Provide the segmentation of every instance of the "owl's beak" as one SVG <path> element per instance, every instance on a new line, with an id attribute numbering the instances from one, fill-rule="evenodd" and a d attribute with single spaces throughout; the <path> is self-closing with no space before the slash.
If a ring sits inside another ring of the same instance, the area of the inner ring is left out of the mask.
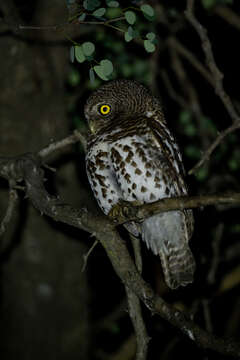
<path id="1" fill-rule="evenodd" d="M 96 130 L 96 125 L 93 121 L 89 121 L 89 127 L 92 134 L 96 134 L 97 128 Z"/>

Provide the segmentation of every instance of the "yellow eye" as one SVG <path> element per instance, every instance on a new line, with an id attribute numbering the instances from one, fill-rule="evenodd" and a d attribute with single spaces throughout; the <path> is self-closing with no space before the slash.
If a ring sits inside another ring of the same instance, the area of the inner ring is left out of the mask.
<path id="1" fill-rule="evenodd" d="M 102 115 L 107 115 L 110 111 L 111 109 L 109 105 L 103 104 L 105 105 L 101 105 L 99 110 Z"/>

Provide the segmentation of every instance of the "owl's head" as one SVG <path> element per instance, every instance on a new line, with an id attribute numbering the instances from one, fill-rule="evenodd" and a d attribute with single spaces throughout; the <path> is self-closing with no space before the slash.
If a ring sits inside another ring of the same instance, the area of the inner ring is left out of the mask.
<path id="1" fill-rule="evenodd" d="M 85 115 L 92 133 L 96 134 L 97 132 L 120 118 L 127 118 L 150 114 L 157 106 L 161 107 L 158 102 L 151 94 L 147 88 L 135 81 L 121 79 L 123 80 L 118 80 L 110 81 L 94 91 L 87 101 L 84 109 Z"/>

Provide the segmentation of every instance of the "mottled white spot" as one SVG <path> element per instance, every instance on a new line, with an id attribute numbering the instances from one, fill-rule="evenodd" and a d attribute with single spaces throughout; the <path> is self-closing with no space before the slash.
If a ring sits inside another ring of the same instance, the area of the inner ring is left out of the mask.
<path id="1" fill-rule="evenodd" d="M 188 329 L 185 329 L 186 332 L 188 336 L 191 340 L 195 341 L 195 338 L 192 331 Z"/>
<path id="2" fill-rule="evenodd" d="M 152 111 L 148 111 L 144 114 L 149 118 L 153 116 L 153 112 Z"/>

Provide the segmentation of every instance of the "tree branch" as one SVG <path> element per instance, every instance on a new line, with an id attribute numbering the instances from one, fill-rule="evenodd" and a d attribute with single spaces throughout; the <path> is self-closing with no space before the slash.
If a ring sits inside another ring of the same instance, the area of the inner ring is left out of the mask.
<path id="1" fill-rule="evenodd" d="M 163 212 L 177 210 L 182 210 L 190 208 L 194 208 L 203 207 L 211 205 L 240 205 L 240 193 L 226 193 L 228 194 L 208 195 L 204 195 L 188 197 L 184 196 L 180 197 L 165 198 L 152 203 L 134 206 L 129 202 L 122 202 L 122 210 L 115 223 L 118 224 L 122 224 L 128 221 L 140 221 L 146 218 L 157 214 Z"/>
<path id="2" fill-rule="evenodd" d="M 126 287 L 126 292 L 128 301 L 128 305 L 129 313 L 134 329 L 136 336 L 137 347 L 136 356 L 136 360 L 144 360 L 147 358 L 148 344 L 150 339 L 148 336 L 145 324 L 143 319 L 141 305 L 140 301 L 137 295 L 130 288 Z M 139 239 L 130 234 L 132 245 L 134 252 L 135 264 L 137 269 L 140 274 L 142 273 L 142 266 L 141 247 Z"/>
<path id="3" fill-rule="evenodd" d="M 194 14 L 194 10 L 195 0 L 187 0 L 187 8 L 185 12 L 186 17 L 198 34 L 201 40 L 202 44 L 202 48 L 204 52 L 206 60 L 206 63 L 212 75 L 215 82 L 215 90 L 217 94 L 220 98 L 229 114 L 233 122 L 240 122 L 240 117 L 235 110 L 231 100 L 227 93 L 225 91 L 223 87 L 223 75 L 217 66 L 215 60 L 212 49 L 211 43 L 208 37 L 207 31 L 196 18 Z"/>
<path id="4" fill-rule="evenodd" d="M 41 160 L 39 156 L 35 154 L 26 154 L 21 156 L 9 159 L 0 158 L 0 176 L 17 181 L 24 180 L 26 187 L 26 193 L 33 205 L 37 209 L 42 213 L 54 219 L 94 234 L 101 243 L 105 249 L 116 272 L 125 286 L 133 291 L 137 296 L 153 314 L 157 314 L 179 329 L 187 336 L 198 345 L 204 348 L 214 350 L 220 353 L 235 356 L 240 356 L 240 345 L 230 340 L 221 339 L 203 330 L 190 320 L 182 313 L 165 302 L 165 301 L 155 294 L 151 287 L 143 280 L 136 268 L 129 254 L 125 243 L 120 237 L 113 223 L 108 217 L 103 215 L 100 216 L 91 214 L 87 209 L 77 209 L 67 204 L 62 203 L 60 199 L 49 195 L 44 187 L 43 182 L 44 173 L 41 167 Z M 205 204 L 222 203 L 228 203 L 235 204 L 240 202 L 240 194 L 233 194 L 224 196 L 216 197 L 212 196 L 191 198 L 188 203 L 188 198 L 174 199 L 166 199 L 158 203 L 165 203 L 164 211 L 174 209 L 179 205 L 180 210 L 187 207 L 193 207 Z M 160 210 L 161 206 L 157 209 L 158 204 L 156 202 L 148 215 Z M 144 211 L 139 216 L 147 215 Z M 171 204 L 172 200 L 176 202 Z M 152 204 L 146 204 L 150 207 Z"/>
<path id="5" fill-rule="evenodd" d="M 240 16 L 232 10 L 227 6 L 219 5 L 221 6 L 216 6 L 213 11 L 216 14 L 219 16 L 231 25 L 235 27 L 236 29 L 240 30 Z"/>
<path id="6" fill-rule="evenodd" d="M 189 172 L 190 175 L 197 170 L 204 162 L 208 160 L 210 156 L 216 148 L 228 134 L 240 128 L 240 116 L 236 111 L 230 98 L 224 89 L 223 84 L 223 75 L 217 66 L 213 53 L 211 43 L 208 37 L 207 31 L 196 18 L 194 12 L 195 0 L 187 0 L 187 7 L 185 13 L 186 17 L 198 34 L 201 40 L 202 44 L 202 48 L 205 55 L 206 63 L 212 75 L 214 81 L 214 85 L 216 93 L 220 98 L 232 121 L 232 125 L 227 128 L 221 133 L 217 137 L 211 145 L 205 152 L 201 159 Z"/>
<path id="7" fill-rule="evenodd" d="M 230 126 L 225 129 L 225 130 L 220 133 L 219 134 L 213 142 L 204 153 L 202 157 L 198 162 L 199 163 L 195 164 L 193 168 L 189 170 L 188 174 L 190 175 L 192 174 L 207 161 L 211 158 L 210 157 L 219 144 L 224 140 L 226 136 L 238 129 L 240 129 L 240 122 L 235 122 Z"/>
<path id="8" fill-rule="evenodd" d="M 63 139 L 58 141 L 52 142 L 44 148 L 38 152 L 38 156 L 39 154 L 40 158 L 45 159 L 52 153 L 58 150 L 60 150 L 66 147 L 67 146 L 72 145 L 80 141 L 84 149 L 84 152 L 86 149 L 87 141 L 83 134 L 82 135 L 79 131 L 75 130 L 72 134 L 67 137 Z"/>
<path id="9" fill-rule="evenodd" d="M 84 21 L 78 20 L 75 22 L 66 22 L 61 24 L 44 26 L 27 26 L 19 24 L 17 27 L 18 30 L 48 30 L 59 31 L 66 30 L 67 27 L 82 25 L 97 25 L 110 26 L 112 23 L 117 22 L 123 20 L 125 20 L 125 17 L 123 16 L 112 19 L 110 19 L 103 21 Z"/>
<path id="10" fill-rule="evenodd" d="M 183 57 L 188 60 L 189 63 L 201 74 L 210 85 L 214 87 L 215 83 L 213 78 L 211 74 L 205 67 L 198 59 L 194 54 L 189 51 L 186 47 L 177 40 L 177 38 L 170 36 L 168 40 L 168 44 L 173 48 Z"/>
<path id="11" fill-rule="evenodd" d="M 141 304 L 139 298 L 132 289 L 127 286 L 125 286 L 127 296 L 129 313 L 134 329 L 136 335 L 137 349 L 136 356 L 136 360 L 145 360 L 147 357 L 148 343 L 150 339 L 147 334 L 146 329 L 142 315 Z"/>

